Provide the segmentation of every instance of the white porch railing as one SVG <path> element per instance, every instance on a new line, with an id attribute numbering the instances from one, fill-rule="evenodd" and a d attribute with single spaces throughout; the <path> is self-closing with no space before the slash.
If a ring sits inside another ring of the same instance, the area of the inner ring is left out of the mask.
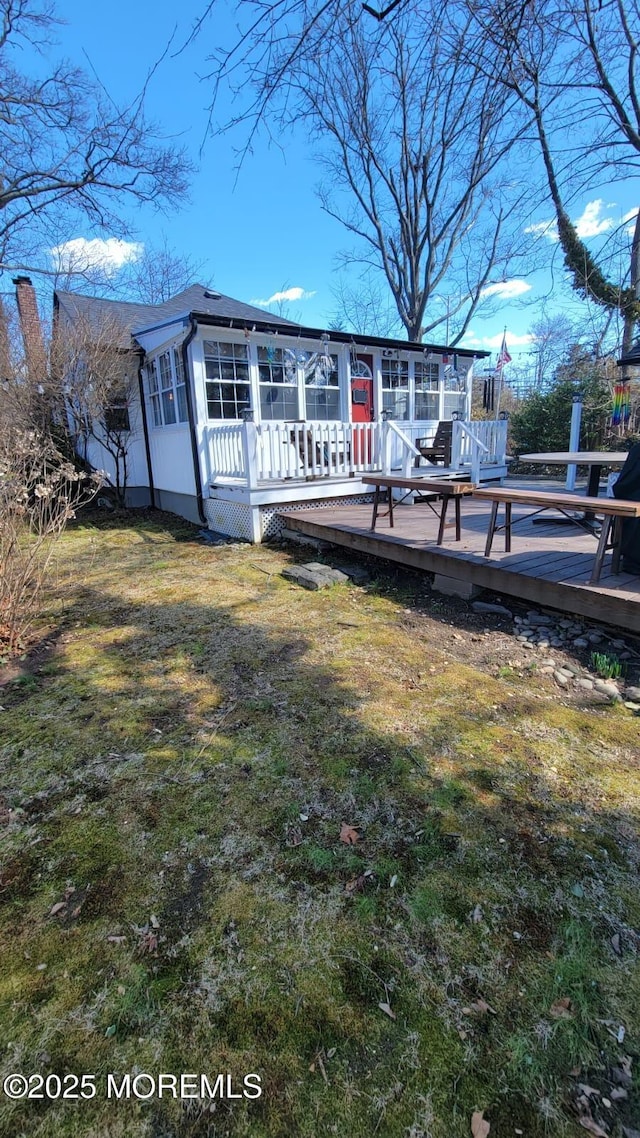
<path id="1" fill-rule="evenodd" d="M 208 458 L 211 481 L 227 481 L 255 488 L 260 484 L 293 480 L 356 476 L 360 473 L 399 470 L 408 475 L 419 452 L 415 446 L 415 437 L 429 437 L 429 428 L 438 424 L 406 424 L 391 420 L 368 423 L 271 421 L 260 424 L 248 422 L 207 426 L 205 440 L 208 445 Z M 482 465 L 503 465 L 506 447 L 507 422 L 453 422 L 451 468 L 469 470 L 473 481 L 479 481 Z"/>
<path id="2" fill-rule="evenodd" d="M 469 469 L 472 482 L 480 482 L 481 465 L 503 466 L 505 462 L 508 424 L 506 420 L 489 420 L 469 422 L 453 421 L 451 466 L 457 469 Z"/>
<path id="3" fill-rule="evenodd" d="M 209 461 L 212 481 L 239 481 L 252 488 L 265 482 L 337 476 L 346 477 L 381 469 L 381 423 L 305 422 L 270 421 L 258 425 L 251 422 L 207 427 L 206 435 L 209 446 Z"/>
<path id="4" fill-rule="evenodd" d="M 244 424 L 221 424 L 214 426 L 207 426 L 205 430 L 205 439 L 208 444 L 210 469 L 214 480 L 220 478 L 246 480 L 246 467 L 243 447 L 244 431 Z"/>
<path id="5" fill-rule="evenodd" d="M 372 471 L 380 468 L 380 423 L 348 423 L 333 421 L 278 422 L 274 421 L 255 426 L 258 442 L 258 480 L 265 481 L 298 478 L 319 478 L 339 475 L 346 476 Z"/>

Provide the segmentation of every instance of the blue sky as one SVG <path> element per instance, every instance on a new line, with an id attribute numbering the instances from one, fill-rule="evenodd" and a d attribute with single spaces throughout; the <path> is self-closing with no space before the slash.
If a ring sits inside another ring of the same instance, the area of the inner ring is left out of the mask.
<path id="1" fill-rule="evenodd" d="M 281 147 L 260 137 L 237 175 L 234 148 L 242 145 L 243 134 L 205 139 L 210 88 L 200 77 L 208 71 L 206 55 L 215 38 L 229 42 L 233 36 L 233 22 L 221 12 L 207 25 L 206 34 L 177 55 L 175 49 L 184 42 L 201 7 L 197 1 L 177 6 L 164 0 L 111 0 L 109 5 L 92 6 L 78 0 L 59 0 L 56 11 L 65 24 L 59 28 L 59 50 L 79 65 L 92 70 L 117 102 L 134 98 L 148 69 L 162 56 L 171 38 L 173 45 L 149 82 L 148 114 L 161 125 L 163 133 L 186 147 L 198 168 L 192 179 L 191 199 L 174 214 L 163 215 L 148 209 L 133 216 L 138 242 L 158 245 L 165 235 L 171 247 L 205 263 L 200 277 L 225 293 L 246 301 L 267 300 L 284 291 L 292 296 L 290 310 L 285 306 L 283 313 L 312 326 L 325 326 L 336 306 L 331 290 L 336 274 L 336 254 L 351 243 L 344 227 L 323 212 L 313 190 L 322 172 L 301 132 Z M 553 299 L 547 308 L 577 310 L 577 303 L 563 280 L 562 263 L 548 209 L 542 209 L 530 220 L 550 254 L 555 251 L 555 272 L 542 271 L 497 288 L 491 315 L 473 320 L 464 346 L 498 350 L 506 324 L 509 349 L 515 360 L 532 350 L 526 331 L 553 283 Z M 582 236 L 602 242 L 636 204 L 632 185 L 609 191 L 604 187 L 577 201 L 571 214 Z M 117 258 L 128 252 L 112 244 L 104 252 Z M 72 236 L 83 242 L 94 235 L 80 231 Z"/>

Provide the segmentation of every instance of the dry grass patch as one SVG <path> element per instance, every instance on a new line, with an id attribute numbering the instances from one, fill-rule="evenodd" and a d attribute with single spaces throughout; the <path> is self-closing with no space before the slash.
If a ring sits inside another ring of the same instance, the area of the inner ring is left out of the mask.
<path id="1" fill-rule="evenodd" d="M 207 547 L 191 542 L 189 528 L 160 519 L 77 527 L 64 537 L 43 631 L 56 645 L 41 667 L 1 692 L 3 862 L 0 879 L 2 1073 L 97 1073 L 99 1094 L 82 1103 L 0 1100 L 0 1128 L 9 1135 L 249 1135 L 253 1138 L 328 1135 L 463 1138 L 474 1110 L 483 1110 L 495 1134 L 577 1136 L 590 1116 L 613 1137 L 638 1121 L 636 1012 L 640 1002 L 639 968 L 637 719 L 621 708 L 568 704 L 536 675 L 492 675 L 477 659 L 491 641 L 465 613 L 431 598 L 422 579 L 379 568 L 369 588 L 342 586 L 313 595 L 290 585 L 279 575 L 291 554 L 275 548 Z M 103 1093 L 107 1072 L 260 1072 L 265 1090 L 260 1100 L 107 1102 Z M 630 1060 L 630 1086 L 614 1082 Z M 580 1104 L 580 1082 L 598 1091 Z"/>

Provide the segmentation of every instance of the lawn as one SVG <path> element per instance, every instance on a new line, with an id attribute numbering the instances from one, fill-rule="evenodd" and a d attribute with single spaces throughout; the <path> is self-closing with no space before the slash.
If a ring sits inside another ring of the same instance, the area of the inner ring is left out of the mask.
<path id="1" fill-rule="evenodd" d="M 639 719 L 624 707 L 568 697 L 533 669 L 504 668 L 511 632 L 495 618 L 468 616 L 464 604 L 439 601 L 424 578 L 369 564 L 370 582 L 312 593 L 289 584 L 280 573 L 299 553 L 276 547 L 204 546 L 185 525 L 160 517 L 77 523 L 64 537 L 45 601 L 40 648 L 0 692 L 1 772 L 0 977 L 1 1075 L 53 1076 L 43 1088 L 51 1097 L 12 1100 L 0 1091 L 0 1133 L 14 1138 L 250 1136 L 254 1138 L 461 1138 L 470 1134 L 500 1136 L 633 1135 L 639 1127 L 640 897 L 638 891 Z M 205 1074 L 216 1093 L 177 1098 L 141 1078 L 129 1097 L 112 1093 L 126 1075 Z"/>

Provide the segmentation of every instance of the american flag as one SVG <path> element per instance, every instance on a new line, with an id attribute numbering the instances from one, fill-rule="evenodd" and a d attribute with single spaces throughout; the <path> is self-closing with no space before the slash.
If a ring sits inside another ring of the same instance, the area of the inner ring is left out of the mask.
<path id="1" fill-rule="evenodd" d="M 503 367 L 513 361 L 508 351 L 506 343 L 506 330 L 505 332 L 496 365 L 496 371 L 501 372 Z"/>

